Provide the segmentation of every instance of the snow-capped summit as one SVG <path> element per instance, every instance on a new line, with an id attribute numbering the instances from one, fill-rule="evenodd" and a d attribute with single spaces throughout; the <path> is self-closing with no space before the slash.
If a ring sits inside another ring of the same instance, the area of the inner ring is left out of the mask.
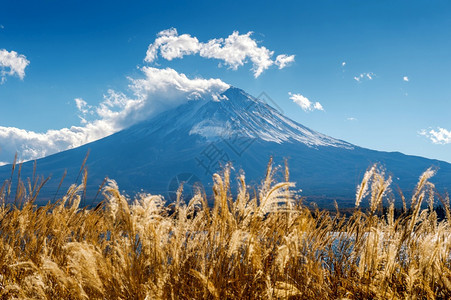
<path id="1" fill-rule="evenodd" d="M 192 128 L 189 134 L 197 134 L 209 139 L 225 138 L 232 137 L 236 135 L 251 138 L 257 138 L 265 141 L 278 143 L 298 141 L 310 147 L 321 146 L 328 146 L 352 149 L 353 145 L 327 136 L 323 134 L 316 132 L 283 116 L 280 112 L 261 100 L 253 97 L 249 95 L 242 90 L 237 88 L 231 87 L 220 96 L 223 96 L 221 101 L 204 103 L 198 110 L 200 118 Z"/>
<path id="2" fill-rule="evenodd" d="M 263 101 L 251 96 L 240 89 L 231 87 L 220 95 L 209 100 L 202 99 L 191 100 L 177 108 L 166 112 L 147 122 L 142 123 L 135 126 L 138 135 L 144 133 L 138 128 L 145 128 L 144 131 L 148 131 L 150 122 L 156 126 L 151 126 L 155 131 L 165 128 L 168 134 L 179 130 L 184 131 L 189 130 L 188 135 L 199 135 L 209 141 L 214 141 L 239 137 L 257 139 L 280 144 L 286 142 L 300 142 L 310 147 L 327 146 L 352 149 L 354 145 L 330 137 L 312 130 L 284 116 L 280 112 Z"/>

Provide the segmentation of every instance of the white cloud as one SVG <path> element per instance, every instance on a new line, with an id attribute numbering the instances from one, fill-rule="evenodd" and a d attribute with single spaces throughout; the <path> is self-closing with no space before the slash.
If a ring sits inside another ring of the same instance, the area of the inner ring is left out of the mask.
<path id="1" fill-rule="evenodd" d="M 159 32 L 154 42 L 149 45 L 146 56 L 145 61 L 151 63 L 158 59 L 158 54 L 165 59 L 170 61 L 176 58 L 182 58 L 186 55 L 191 55 L 198 54 L 202 57 L 207 58 L 219 59 L 230 68 L 235 70 L 242 66 L 249 60 L 253 63 L 252 69 L 255 77 L 260 76 L 264 70 L 275 64 L 281 69 L 285 67 L 294 61 L 294 55 L 289 56 L 284 54 L 278 55 L 275 61 L 272 58 L 274 51 L 269 50 L 263 46 L 259 47 L 256 41 L 251 38 L 252 32 L 245 34 L 240 34 L 237 30 L 226 38 L 212 39 L 205 43 L 200 42 L 197 38 L 187 34 L 178 35 L 176 28 L 172 28 Z"/>
<path id="2" fill-rule="evenodd" d="M 3 166 L 8 164 L 9 163 L 0 161 L 0 166 Z"/>
<path id="3" fill-rule="evenodd" d="M 156 39 L 153 44 L 149 45 L 146 56 L 145 61 L 152 62 L 157 59 L 158 55 L 158 50 L 160 50 L 160 55 L 167 60 L 171 60 L 175 58 L 181 58 L 185 55 L 190 55 L 198 53 L 200 50 L 200 43 L 196 37 L 192 37 L 188 34 L 179 35 L 175 28 L 170 29 L 159 32 Z"/>
<path id="4" fill-rule="evenodd" d="M 83 126 L 74 126 L 57 130 L 51 130 L 41 133 L 10 127 L 0 127 L 0 160 L 9 161 L 13 159 L 15 152 L 19 152 L 19 159 L 23 161 L 43 157 L 61 151 L 79 146 L 106 136 L 144 120 L 166 109 L 177 106 L 191 99 L 197 99 L 201 97 L 219 99 L 218 95 L 230 87 L 219 79 L 188 78 L 185 74 L 179 73 L 170 68 L 162 69 L 143 67 L 142 70 L 144 77 L 135 79 L 129 77 L 132 96 L 128 96 L 122 93 L 111 90 L 105 95 L 103 101 L 97 106 L 89 106 L 87 102 L 80 98 L 75 99 L 76 106 L 81 113 L 92 111 L 94 120 L 90 121 L 82 120 Z"/>
<path id="5" fill-rule="evenodd" d="M 87 124 L 88 122 L 86 119 L 86 118 L 88 114 L 92 115 L 94 114 L 94 110 L 92 110 L 92 106 L 88 105 L 86 101 L 81 98 L 77 98 L 75 99 L 74 99 L 77 108 L 81 114 L 79 117 L 81 119 L 81 123 L 83 124 Z"/>
<path id="6" fill-rule="evenodd" d="M 419 134 L 424 136 L 431 140 L 433 144 L 450 144 L 451 142 L 451 131 L 440 127 L 438 127 L 437 130 L 431 129 L 426 130 L 424 129 L 419 132 Z"/>
<path id="7" fill-rule="evenodd" d="M 313 106 L 313 109 L 318 110 L 324 110 L 322 106 L 319 102 L 315 102 Z"/>
<path id="8" fill-rule="evenodd" d="M 354 77 L 354 81 L 355 80 L 358 82 L 360 82 L 365 79 L 370 80 L 372 80 L 375 76 L 375 74 L 371 72 L 367 73 L 362 73 L 359 75 Z"/>
<path id="9" fill-rule="evenodd" d="M 408 82 L 409 80 L 410 79 L 406 76 L 404 76 L 403 79 L 403 81 Z"/>
<path id="10" fill-rule="evenodd" d="M 6 76 L 11 76 L 15 75 L 22 79 L 25 77 L 25 69 L 30 62 L 26 58 L 25 56 L 14 51 L 8 51 L 4 49 L 0 49 L 0 83 L 4 83 L 6 79 Z"/>
<path id="11" fill-rule="evenodd" d="M 86 113 L 87 102 L 80 98 L 78 98 L 74 99 L 75 102 L 78 110 L 83 113 Z"/>
<path id="12" fill-rule="evenodd" d="M 76 98 L 74 100 L 76 104 L 77 109 L 84 115 L 88 114 L 89 113 L 93 113 L 92 109 L 91 111 L 92 106 L 88 105 L 86 101 L 81 98 Z"/>
<path id="13" fill-rule="evenodd" d="M 79 146 L 90 141 L 103 137 L 106 130 L 99 125 L 106 125 L 101 122 L 101 124 L 88 124 L 84 127 L 73 126 L 69 128 L 65 128 L 58 130 L 49 130 L 44 133 L 39 133 L 11 127 L 6 127 L 0 126 L 0 145 L 2 146 L 0 155 L 2 160 L 11 160 L 18 151 L 20 161 L 23 161 L 38 158 L 64 150 Z M 107 132 L 111 134 L 113 132 Z"/>
<path id="14" fill-rule="evenodd" d="M 129 78 L 131 82 L 130 88 L 135 96 L 131 99 L 122 94 L 113 93 L 113 95 L 109 95 L 106 99 L 97 109 L 97 114 L 104 119 L 110 119 L 118 126 L 124 128 L 158 113 L 169 108 L 175 107 L 187 101 L 187 99 L 195 99 L 211 97 L 217 99 L 218 95 L 230 87 L 230 86 L 219 79 L 207 79 L 199 78 L 189 79 L 186 75 L 169 68 L 161 69 L 150 67 L 144 67 L 141 69 L 146 78 L 136 79 Z"/>
<path id="15" fill-rule="evenodd" d="M 321 104 L 318 102 L 313 103 L 307 98 L 300 94 L 292 94 L 290 91 L 289 94 L 290 97 L 289 97 L 292 101 L 298 105 L 305 111 L 321 110 L 323 111 L 324 110 Z"/>
<path id="16" fill-rule="evenodd" d="M 342 67 L 345 67 L 346 66 L 346 62 L 344 61 L 341 63 Z"/>
<path id="17" fill-rule="evenodd" d="M 275 64 L 280 68 L 278 69 L 282 69 L 291 64 L 295 59 L 295 55 L 290 55 L 290 56 L 283 54 L 276 56 Z"/>
<path id="18" fill-rule="evenodd" d="M 349 117 L 345 120 L 350 121 L 356 121 L 358 120 L 354 117 Z"/>

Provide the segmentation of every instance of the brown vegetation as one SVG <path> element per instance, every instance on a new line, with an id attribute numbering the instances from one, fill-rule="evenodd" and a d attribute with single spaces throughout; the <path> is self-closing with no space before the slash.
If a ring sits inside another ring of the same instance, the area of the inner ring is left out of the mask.
<path id="1" fill-rule="evenodd" d="M 357 191 L 356 204 L 369 198 L 369 209 L 365 211 L 356 210 L 349 218 L 319 210 L 312 211 L 304 207 L 291 191 L 295 184 L 289 182 L 286 169 L 286 182 L 273 183 L 274 169 L 269 165 L 266 177 L 258 191 L 250 193 L 243 175 L 238 179 L 240 188 L 237 196 L 231 199 L 229 171 L 225 170 L 222 176 L 214 175 L 214 208 L 208 207 L 205 195 L 200 191 L 186 204 L 182 198 L 182 189 L 179 190 L 177 203 L 167 207 L 162 196 L 142 195 L 132 202 L 120 193 L 115 181 L 109 181 L 103 189 L 104 201 L 94 209 L 79 208 L 79 204 L 86 184 L 86 175 L 81 186 L 73 185 L 62 199 L 42 207 L 36 207 L 34 201 L 38 195 L 40 182 L 34 178 L 27 183 L 19 181 L 13 205 L 4 205 L 12 184 L 6 183 L 0 191 L 0 257 L 0 297 L 6 299 L 281 299 L 451 299 L 451 234 L 449 204 L 445 198 L 446 218 L 439 222 L 434 211 L 421 205 L 425 201 L 433 205 L 435 196 L 433 187 L 428 180 L 434 173 L 429 169 L 421 176 L 409 207 L 400 218 L 394 218 L 392 202 L 386 216 L 377 213 L 383 199 L 390 201 L 386 194 L 391 181 L 376 167 L 369 169 Z"/>

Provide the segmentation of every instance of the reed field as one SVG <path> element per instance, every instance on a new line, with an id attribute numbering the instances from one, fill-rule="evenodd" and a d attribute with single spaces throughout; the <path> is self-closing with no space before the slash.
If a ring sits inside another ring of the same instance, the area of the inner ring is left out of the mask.
<path id="1" fill-rule="evenodd" d="M 404 200 L 403 214 L 396 217 L 390 179 L 379 166 L 374 166 L 366 172 L 361 183 L 356 189 L 356 208 L 350 216 L 311 208 L 295 192 L 295 184 L 289 181 L 289 168 L 277 170 L 284 173 L 285 181 L 277 183 L 273 179 L 275 170 L 270 163 L 261 185 L 256 189 L 246 186 L 245 177 L 230 178 L 230 168 L 213 176 L 214 207 L 209 207 L 206 194 L 200 189 L 192 199 L 183 199 L 183 185 L 179 189 L 176 203 L 166 204 L 162 196 L 142 194 L 131 200 L 120 193 L 117 184 L 111 179 L 102 188 L 103 201 L 95 208 L 82 208 L 80 204 L 86 185 L 86 172 L 79 185 L 73 184 L 62 198 L 42 207 L 34 204 L 45 181 L 37 178 L 16 182 L 6 181 L 0 192 L 0 299 L 451 299 L 451 238 L 449 197 L 437 195 L 430 180 L 435 171 L 428 170 L 421 175 L 411 198 Z M 444 205 L 446 217 L 439 221 L 433 205 Z M 230 183 L 238 179 L 238 191 L 232 193 Z M 388 206 L 387 213 L 383 212 L 382 205 Z"/>

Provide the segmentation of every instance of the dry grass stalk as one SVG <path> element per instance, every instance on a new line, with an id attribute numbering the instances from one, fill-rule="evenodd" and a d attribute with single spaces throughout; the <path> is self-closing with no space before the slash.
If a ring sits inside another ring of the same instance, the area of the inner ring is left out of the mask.
<path id="1" fill-rule="evenodd" d="M 446 208 L 446 219 L 439 222 L 435 213 L 431 209 L 435 200 L 434 186 L 428 182 L 434 172 L 428 169 L 420 178 L 411 200 L 411 210 L 399 218 L 394 217 L 394 202 L 388 195 L 391 178 L 375 165 L 365 174 L 356 194 L 357 207 L 369 195 L 369 211 L 356 210 L 349 218 L 337 214 L 333 217 L 326 211 L 313 211 L 303 206 L 292 190 L 294 184 L 289 182 L 289 171 L 285 168 L 285 182 L 273 183 L 274 170 L 271 162 L 258 193 L 249 193 L 244 175 L 239 176 L 239 190 L 234 200 L 230 188 L 230 170 L 226 168 L 222 175 L 214 175 L 214 208 L 210 211 L 205 195 L 199 190 L 192 199 L 183 200 L 183 187 L 179 189 L 175 206 L 166 206 L 163 196 L 141 194 L 133 201 L 122 195 L 115 181 L 108 180 L 103 188 L 104 202 L 93 210 L 79 207 L 86 187 L 87 173 L 83 171 L 81 184 L 71 186 L 65 195 L 52 204 L 38 208 L 34 203 L 45 180 L 34 178 L 26 184 L 18 179 L 16 195 L 11 200 L 10 193 L 13 177 L 0 190 L 0 297 L 6 299 L 214 299 L 319 299 L 449 299 L 451 295 L 451 233 L 449 208 Z M 375 212 L 386 199 L 390 206 L 386 217 Z M 422 203 L 426 198 L 430 207 L 424 210 Z M 449 197 L 440 200 L 449 206 Z M 5 204 L 14 201 L 17 205 Z"/>

